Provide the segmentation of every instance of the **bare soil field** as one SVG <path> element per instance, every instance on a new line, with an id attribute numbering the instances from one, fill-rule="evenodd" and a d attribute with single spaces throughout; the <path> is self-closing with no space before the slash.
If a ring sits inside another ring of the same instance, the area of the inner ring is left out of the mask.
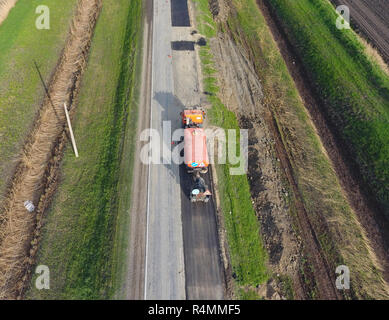
<path id="1" fill-rule="evenodd" d="M 386 62 L 389 63 L 389 2 L 386 0 L 331 0 L 336 6 L 341 5 L 347 5 L 350 9 L 351 24 L 357 32 L 359 32 L 368 39 L 371 44 L 380 52 Z"/>
<path id="2" fill-rule="evenodd" d="M 5 20 L 8 15 L 9 11 L 13 8 L 17 1 L 18 0 L 0 0 L 0 24 Z"/>
<path id="3" fill-rule="evenodd" d="M 76 13 L 72 22 L 66 44 L 51 82 L 48 86 L 48 95 L 44 101 L 39 114 L 35 122 L 35 126 L 24 148 L 23 155 L 20 161 L 5 201 L 5 210 L 1 213 L 0 256 L 0 297 L 8 299 L 19 298 L 29 278 L 40 234 L 42 215 L 49 204 L 56 187 L 58 168 L 64 146 L 67 140 L 67 132 L 63 107 L 65 101 L 71 108 L 71 113 L 75 112 L 72 103 L 78 92 L 78 88 L 87 59 L 90 45 L 90 41 L 101 6 L 101 0 L 80 0 Z M 37 208 L 33 213 L 29 213 L 24 206 L 25 200 L 31 200 Z"/>

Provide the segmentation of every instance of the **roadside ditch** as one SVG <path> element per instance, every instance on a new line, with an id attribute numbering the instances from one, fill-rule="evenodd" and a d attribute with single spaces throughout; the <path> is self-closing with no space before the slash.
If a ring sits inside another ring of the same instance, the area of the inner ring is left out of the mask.
<path id="1" fill-rule="evenodd" d="M 19 163 L 5 200 L 5 209 L 0 216 L 0 299 L 20 299 L 23 292 L 27 285 L 31 275 L 31 269 L 38 246 L 42 224 L 42 219 L 56 189 L 58 181 L 58 170 L 65 146 L 68 140 L 68 131 L 63 106 L 65 102 L 73 115 L 75 111 L 74 101 L 77 95 L 81 79 L 87 62 L 91 39 L 102 5 L 102 0 L 79 0 L 75 15 L 71 24 L 66 44 L 51 81 L 48 85 L 48 94 L 45 98 L 40 111 L 36 119 L 34 127 L 26 143 Z M 24 204 L 29 199 L 35 206 L 35 212 L 29 213 Z"/>

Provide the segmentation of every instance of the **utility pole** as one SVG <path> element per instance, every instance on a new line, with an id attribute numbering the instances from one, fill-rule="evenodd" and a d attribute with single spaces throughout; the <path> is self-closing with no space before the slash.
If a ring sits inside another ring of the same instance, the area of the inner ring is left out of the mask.
<path id="1" fill-rule="evenodd" d="M 64 108 L 67 121 L 70 133 L 71 139 L 71 140 L 75 154 L 76 158 L 78 158 L 79 157 L 77 148 L 73 132 L 70 120 L 69 114 L 67 108 L 66 103 L 64 103 Z"/>

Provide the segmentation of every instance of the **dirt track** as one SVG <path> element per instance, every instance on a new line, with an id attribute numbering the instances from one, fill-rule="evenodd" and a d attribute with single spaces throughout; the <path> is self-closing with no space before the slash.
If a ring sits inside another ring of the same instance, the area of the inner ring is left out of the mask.
<path id="1" fill-rule="evenodd" d="M 0 0 L 0 24 L 6 19 L 8 15 L 10 10 L 13 8 L 17 1 L 18 0 Z"/>
<path id="2" fill-rule="evenodd" d="M 49 203 L 56 186 L 58 167 L 66 140 L 65 117 L 63 107 L 65 101 L 74 113 L 72 103 L 76 96 L 81 77 L 86 64 L 92 34 L 101 6 L 101 0 L 79 0 L 78 7 L 70 28 L 69 35 L 63 52 L 51 82 L 48 86 L 50 98 L 46 97 L 36 120 L 34 128 L 25 146 L 22 158 L 18 166 L 5 202 L 5 209 L 0 216 L 0 298 L 12 299 L 20 297 L 27 280 L 28 280 L 38 243 L 42 216 Z M 25 200 L 31 200 L 37 208 L 33 213 L 29 213 L 24 206 Z"/>
<path id="3" fill-rule="evenodd" d="M 336 6 L 341 5 L 347 5 L 350 9 L 351 23 L 356 30 L 361 32 L 380 53 L 388 64 L 389 62 L 389 1 L 385 0 L 331 0 Z"/>

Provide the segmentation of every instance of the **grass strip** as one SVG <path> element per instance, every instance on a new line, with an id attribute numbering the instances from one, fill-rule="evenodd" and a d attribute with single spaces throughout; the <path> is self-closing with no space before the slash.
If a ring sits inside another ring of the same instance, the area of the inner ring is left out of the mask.
<path id="1" fill-rule="evenodd" d="M 118 229 L 128 227 L 129 220 L 122 216 L 127 214 L 125 206 L 129 206 L 129 202 L 121 200 L 126 196 L 118 187 L 123 181 L 120 175 L 131 176 L 131 155 L 123 155 L 123 150 L 130 151 L 134 136 L 130 134 L 136 125 L 135 80 L 141 34 L 142 0 L 136 0 L 129 2 L 125 0 L 105 0 L 93 39 L 88 66 L 83 79 L 74 120 L 74 130 L 81 158 L 75 159 L 71 147 L 66 152 L 62 167 L 62 182 L 47 217 L 37 263 L 47 265 L 50 269 L 51 289 L 40 291 L 34 288 L 34 277 L 27 297 L 35 299 L 110 299 L 114 294 L 121 247 L 116 244 Z M 118 221 L 127 223 L 118 226 Z"/>

